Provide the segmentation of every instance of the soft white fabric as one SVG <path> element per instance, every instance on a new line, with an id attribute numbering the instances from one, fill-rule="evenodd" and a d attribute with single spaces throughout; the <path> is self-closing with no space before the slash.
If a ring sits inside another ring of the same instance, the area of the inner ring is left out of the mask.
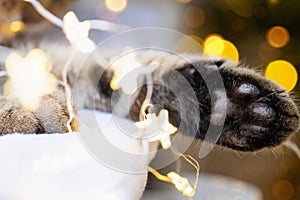
<path id="1" fill-rule="evenodd" d="M 102 199 L 109 200 L 126 199 L 130 200 L 139 199 L 143 193 L 147 178 L 147 172 L 136 174 L 128 173 L 115 170 L 95 160 L 86 150 L 82 144 L 78 133 L 67 133 L 69 134 L 33 135 L 14 134 L 0 137 L 0 199 L 3 200 L 55 200 L 68 200 L 66 199 L 79 200 L 86 199 L 91 200 Z M 119 129 L 111 118 L 111 114 L 97 112 L 96 116 L 98 123 L 105 124 L 105 131 L 104 135 L 109 139 L 123 145 L 122 148 L 126 148 L 126 143 L 129 151 L 137 153 L 140 151 L 146 152 L 141 142 L 125 134 Z M 120 121 L 131 127 L 134 123 L 124 119 Z M 84 111 L 79 114 L 88 115 L 95 113 L 90 111 Z M 153 156 L 149 156 L 144 161 L 147 166 Z M 112 159 L 121 159 L 116 156 Z"/>

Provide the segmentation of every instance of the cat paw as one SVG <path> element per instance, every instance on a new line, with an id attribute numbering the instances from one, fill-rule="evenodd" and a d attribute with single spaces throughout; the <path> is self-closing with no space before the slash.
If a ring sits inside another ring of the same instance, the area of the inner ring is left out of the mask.
<path id="1" fill-rule="evenodd" d="M 272 147 L 280 144 L 287 139 L 290 135 L 298 130 L 299 126 L 299 113 L 296 105 L 288 93 L 281 87 L 274 82 L 265 78 L 249 69 L 237 67 L 236 68 L 224 65 L 219 68 L 220 73 L 223 78 L 227 96 L 227 111 L 225 123 L 222 136 L 219 140 L 219 144 L 224 145 L 237 150 L 244 151 L 254 151 L 266 147 Z"/>
<path id="2" fill-rule="evenodd" d="M 218 126 L 223 126 L 219 122 L 217 109 L 221 106 L 226 108 L 225 121 L 219 138 L 216 144 L 240 151 L 255 151 L 267 147 L 273 147 L 278 145 L 287 139 L 290 135 L 298 130 L 299 126 L 299 113 L 296 105 L 288 93 L 281 87 L 274 82 L 265 78 L 252 70 L 243 67 L 231 61 L 219 59 L 209 60 L 199 61 L 185 66 L 179 70 L 191 84 L 196 92 L 200 107 L 200 123 L 197 137 L 201 139 L 205 138 L 208 126 L 211 123 Z M 215 77 L 209 75 L 210 66 L 214 66 L 214 69 L 218 71 L 222 78 L 225 91 L 222 93 L 221 87 L 215 86 L 211 84 L 215 81 Z M 208 95 L 207 82 L 205 85 L 202 72 L 200 76 L 199 70 L 206 70 L 205 78 L 212 86 L 212 93 Z"/>

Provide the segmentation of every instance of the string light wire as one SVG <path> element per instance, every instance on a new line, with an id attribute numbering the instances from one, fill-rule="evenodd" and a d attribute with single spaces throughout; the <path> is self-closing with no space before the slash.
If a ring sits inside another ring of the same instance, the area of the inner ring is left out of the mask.
<path id="1" fill-rule="evenodd" d="M 59 18 L 54 15 L 42 6 L 39 1 L 35 0 L 23 0 L 23 1 L 31 3 L 32 5 L 38 13 L 50 22 L 55 25 L 62 28 L 63 26 L 63 21 Z"/>
<path id="2" fill-rule="evenodd" d="M 179 191 L 185 196 L 192 197 L 194 197 L 195 193 L 196 190 L 198 185 L 200 172 L 200 166 L 198 162 L 190 155 L 178 154 L 182 157 L 190 164 L 196 169 L 196 176 L 195 181 L 192 188 L 187 179 L 182 177 L 173 171 L 168 173 L 167 176 L 163 175 L 156 170 L 149 166 L 148 169 L 148 171 L 154 175 L 157 179 L 162 181 L 167 182 L 174 184 L 175 188 Z"/>
<path id="3" fill-rule="evenodd" d="M 141 121 L 145 120 L 146 116 L 146 111 L 147 107 L 152 106 L 152 104 L 150 104 L 151 99 L 153 91 L 153 86 L 152 84 L 148 84 L 152 82 L 152 78 L 150 74 L 146 74 L 146 82 L 148 83 L 147 86 L 147 91 L 145 99 L 141 107 L 140 112 L 139 120 Z"/>
<path id="4" fill-rule="evenodd" d="M 123 25 L 115 24 L 115 23 L 103 20 L 93 19 L 95 20 L 87 20 L 91 25 L 91 29 L 99 30 L 103 31 L 114 32 L 118 32 L 126 30 L 127 30 L 131 27 L 128 27 Z M 50 12 L 44 7 L 43 7 L 39 1 L 35 0 L 23 0 L 23 1 L 31 3 L 37 12 L 47 20 L 53 24 L 61 28 L 63 28 L 64 23 L 63 20 L 57 17 Z"/>
<path id="5" fill-rule="evenodd" d="M 65 63 L 63 70 L 62 76 L 63 80 L 63 82 L 65 89 L 66 101 L 69 114 L 69 119 L 67 122 L 67 128 L 69 132 L 71 132 L 73 131 L 71 125 L 71 123 L 74 118 L 75 114 L 73 109 L 72 100 L 72 94 L 71 89 L 68 83 L 67 79 L 67 75 L 68 69 L 71 64 L 73 59 L 74 59 L 76 52 L 77 51 L 73 50 L 72 51 L 67 60 Z"/>

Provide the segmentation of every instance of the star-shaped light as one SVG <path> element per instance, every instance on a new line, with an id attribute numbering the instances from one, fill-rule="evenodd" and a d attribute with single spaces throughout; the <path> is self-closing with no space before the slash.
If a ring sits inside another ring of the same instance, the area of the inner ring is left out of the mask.
<path id="1" fill-rule="evenodd" d="M 157 117 L 154 113 L 148 114 L 146 115 L 146 119 L 143 121 L 137 122 L 135 123 L 139 130 L 138 129 L 137 135 L 145 137 L 148 137 L 148 142 L 160 141 L 161 144 L 164 149 L 169 149 L 167 148 L 171 147 L 170 135 L 174 134 L 178 129 L 171 124 L 170 125 L 168 111 L 164 109 L 162 109 Z"/>
<path id="2" fill-rule="evenodd" d="M 89 21 L 86 21 L 80 22 L 77 17 L 73 11 L 69 11 L 63 18 L 63 22 L 64 22 L 63 26 L 63 30 L 68 40 L 69 40 L 73 47 L 74 47 L 78 50 L 83 53 L 90 53 L 94 50 L 96 46 L 95 44 L 88 36 L 91 25 Z"/>
<path id="3" fill-rule="evenodd" d="M 30 111 L 34 111 L 39 105 L 40 100 L 42 96 L 48 94 L 52 92 L 56 89 L 57 83 L 56 77 L 50 73 L 52 66 L 51 62 L 43 51 L 39 49 L 33 49 L 28 53 L 26 57 L 22 58 L 19 54 L 15 53 L 11 53 L 7 58 L 5 63 L 9 78 L 5 83 L 3 87 L 4 93 L 7 97 L 15 99 L 16 98 L 20 100 L 25 109 Z"/>
<path id="4" fill-rule="evenodd" d="M 155 64 L 151 63 L 146 66 L 137 61 L 137 53 L 135 52 L 131 52 L 117 59 L 112 65 L 113 71 L 114 69 L 114 74 L 110 83 L 110 87 L 114 90 L 120 89 L 120 87 L 125 94 L 132 94 L 136 91 L 138 86 L 137 81 L 138 76 L 142 74 L 149 74 L 153 72 L 157 67 L 159 65 L 153 65 Z"/>
<path id="5" fill-rule="evenodd" d="M 183 193 L 183 195 L 190 197 L 193 197 L 195 195 L 195 191 L 191 186 L 189 182 L 186 178 L 181 177 L 181 176 L 174 172 L 171 172 L 167 174 L 167 176 L 175 186 L 177 190 Z"/>

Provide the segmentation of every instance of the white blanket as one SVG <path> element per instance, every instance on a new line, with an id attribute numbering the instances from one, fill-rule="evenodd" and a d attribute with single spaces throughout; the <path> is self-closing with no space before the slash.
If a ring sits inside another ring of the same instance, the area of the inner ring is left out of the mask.
<path id="1" fill-rule="evenodd" d="M 86 150 L 83 146 L 78 133 L 67 133 L 69 134 L 33 135 L 14 134 L 0 137 L 0 200 L 65 200 L 69 199 L 76 200 L 97 200 L 102 199 L 109 200 L 126 199 L 130 200 L 139 199 L 143 193 L 147 178 L 147 172 L 135 174 L 116 170 L 95 160 Z M 105 131 L 104 135 L 107 135 L 108 139 L 113 141 L 114 139 L 124 145 L 120 148 L 127 148 L 132 152 L 139 153 L 146 150 L 139 141 L 123 133 L 114 123 L 110 114 L 97 112 L 96 116 L 98 123 L 105 124 Z M 129 126 L 134 125 L 132 121 L 126 120 L 120 120 Z M 95 112 L 83 111 L 80 115 L 89 115 Z M 150 158 L 144 160 L 146 166 L 152 158 Z M 121 159 L 115 155 L 112 159 Z"/>

